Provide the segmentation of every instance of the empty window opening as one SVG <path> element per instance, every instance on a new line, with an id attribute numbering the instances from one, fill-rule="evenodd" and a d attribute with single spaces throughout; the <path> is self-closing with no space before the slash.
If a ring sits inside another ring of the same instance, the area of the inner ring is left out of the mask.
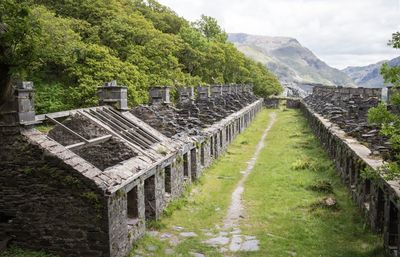
<path id="1" fill-rule="evenodd" d="M 365 182 L 364 188 L 365 194 L 366 196 L 370 196 L 371 192 L 371 181 L 370 179 L 366 179 Z"/>
<path id="2" fill-rule="evenodd" d="M 214 148 L 215 154 L 217 157 L 218 149 L 218 137 L 216 134 L 214 137 Z"/>
<path id="3" fill-rule="evenodd" d="M 191 160 L 191 173 L 192 181 L 196 180 L 197 172 L 197 159 L 196 148 L 192 148 L 190 152 L 191 156 L 190 154 Z"/>
<path id="4" fill-rule="evenodd" d="M 183 160 L 184 172 L 184 176 L 187 177 L 189 176 L 189 166 L 188 159 L 188 155 L 186 152 L 183 156 Z"/>
<path id="5" fill-rule="evenodd" d="M 0 212 L 0 223 L 8 223 L 12 221 L 12 220 L 16 217 L 2 212 Z"/>
<path id="6" fill-rule="evenodd" d="M 352 186 L 355 186 L 356 182 L 355 179 L 356 181 L 356 173 L 355 169 L 351 169 L 350 174 L 350 181 Z"/>
<path id="7" fill-rule="evenodd" d="M 210 155 L 213 156 L 214 154 L 214 149 L 213 146 L 214 148 L 213 141 L 213 137 L 211 137 L 210 140 Z"/>
<path id="8" fill-rule="evenodd" d="M 351 168 L 351 164 L 352 166 L 351 160 L 350 158 L 346 158 L 344 170 L 344 177 L 346 184 L 349 183 Z"/>
<path id="9" fill-rule="evenodd" d="M 364 205 L 367 210 L 370 210 L 371 192 L 371 180 L 367 179 L 366 179 L 364 183 Z"/>
<path id="10" fill-rule="evenodd" d="M 127 197 L 127 210 L 128 218 L 131 219 L 137 219 L 139 215 L 138 214 L 138 198 L 137 187 L 135 186 L 132 190 L 128 192 Z"/>
<path id="11" fill-rule="evenodd" d="M 396 247 L 397 247 L 398 243 L 398 209 L 397 209 L 395 204 L 391 201 L 390 202 L 390 207 L 389 226 L 389 243 L 388 241 L 389 246 Z"/>
<path id="12" fill-rule="evenodd" d="M 155 176 L 153 175 L 145 180 L 144 186 L 145 192 L 145 214 L 146 220 L 151 220 L 156 218 L 156 208 L 155 181 Z"/>
<path id="13" fill-rule="evenodd" d="M 165 192 L 170 194 L 172 192 L 171 187 L 172 182 L 171 179 L 171 165 L 169 165 L 165 167 L 164 172 L 165 178 L 164 176 L 165 188 Z"/>
<path id="14" fill-rule="evenodd" d="M 201 165 L 204 166 L 205 164 L 205 156 L 204 147 L 204 143 L 201 143 L 201 157 L 200 155 L 201 159 Z"/>
<path id="15" fill-rule="evenodd" d="M 382 232 L 383 231 L 384 217 L 385 199 L 383 190 L 380 187 L 377 192 L 376 214 L 376 229 L 378 232 Z"/>

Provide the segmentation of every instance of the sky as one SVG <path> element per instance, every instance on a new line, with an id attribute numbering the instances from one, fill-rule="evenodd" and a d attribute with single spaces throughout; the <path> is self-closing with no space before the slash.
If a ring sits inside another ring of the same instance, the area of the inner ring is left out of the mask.
<path id="1" fill-rule="evenodd" d="M 286 36 L 295 38 L 304 46 L 310 49 L 321 59 L 331 66 L 341 69 L 350 66 L 362 66 L 394 58 L 400 55 L 400 49 L 393 49 L 386 45 L 393 32 L 400 31 L 400 0 L 159 0 L 159 2 L 169 7 L 179 15 L 191 21 L 195 21 L 203 14 L 216 18 L 223 29 L 230 33 L 243 33 L 272 36 Z"/>

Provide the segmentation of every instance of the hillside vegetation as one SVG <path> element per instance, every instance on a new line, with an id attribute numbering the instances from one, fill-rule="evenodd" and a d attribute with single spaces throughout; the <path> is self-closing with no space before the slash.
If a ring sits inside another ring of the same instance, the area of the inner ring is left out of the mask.
<path id="1" fill-rule="evenodd" d="M 281 87 L 275 76 L 262 65 L 247 58 L 235 48 L 233 44 L 227 42 L 227 35 L 212 17 L 202 16 L 196 23 L 191 23 L 176 15 L 173 11 L 153 0 L 67 0 L 63 1 L 43 0 L 1 0 L 0 5 L 0 97 L 5 101 L 12 79 L 32 80 L 36 86 L 36 108 L 39 113 L 96 105 L 96 89 L 106 81 L 115 80 L 129 88 L 129 104 L 134 105 L 147 102 L 147 87 L 158 85 L 182 86 L 204 84 L 229 83 L 252 83 L 256 92 L 261 97 L 281 92 Z"/>

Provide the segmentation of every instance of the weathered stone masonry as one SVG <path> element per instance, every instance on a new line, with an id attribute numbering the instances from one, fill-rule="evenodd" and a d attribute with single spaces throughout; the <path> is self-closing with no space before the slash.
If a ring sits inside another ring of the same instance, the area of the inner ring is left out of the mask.
<path id="1" fill-rule="evenodd" d="M 400 227 L 399 200 L 400 186 L 399 181 L 388 181 L 381 177 L 375 177 L 361 176 L 362 172 L 367 169 L 371 169 L 376 171 L 384 165 L 383 160 L 377 156 L 367 147 L 355 138 L 350 136 L 341 128 L 336 124 L 325 117 L 333 118 L 327 111 L 322 114 L 315 112 L 321 109 L 312 109 L 319 105 L 311 104 L 310 106 L 307 101 L 301 101 L 300 106 L 302 111 L 307 118 L 312 129 L 330 156 L 334 161 L 337 169 L 341 176 L 344 183 L 348 186 L 353 198 L 361 209 L 374 231 L 383 233 L 385 249 L 390 256 L 398 256 L 400 247 L 399 232 Z M 335 94 L 339 93 L 342 96 L 335 99 L 337 103 L 344 103 L 339 99 L 343 97 L 346 99 L 353 98 L 353 94 L 364 99 L 363 103 L 370 102 L 376 103 L 371 98 L 380 98 L 380 94 L 379 90 L 373 89 L 351 89 L 340 90 L 333 88 L 329 89 L 325 88 L 316 88 L 313 93 L 320 94 L 322 90 L 326 94 Z M 350 105 L 355 104 L 351 100 Z M 348 107 L 341 105 L 345 109 Z M 334 121 L 339 119 L 334 117 Z"/>
<path id="2" fill-rule="evenodd" d="M 206 167 L 225 150 L 234 137 L 246 128 L 262 108 L 262 100 L 255 98 L 249 87 L 241 86 L 198 87 L 198 98 L 194 100 L 192 88 L 181 90 L 179 103 L 176 108 L 169 103 L 168 88 L 157 88 L 151 90 L 151 106 L 142 106 L 128 111 L 126 101 L 126 88 L 110 83 L 99 89 L 100 101 L 103 106 L 35 116 L 32 98 L 33 92 L 31 83 L 24 83 L 17 86 L 15 97 L 1 109 L 0 124 L 0 240 L 12 238 L 12 243 L 19 246 L 51 252 L 63 256 L 123 256 L 128 253 L 135 241 L 145 233 L 145 220 L 158 219 L 169 201 L 180 196 L 186 184 L 198 178 Z M 48 133 L 38 132 L 36 125 L 43 122 L 52 124 Z"/>

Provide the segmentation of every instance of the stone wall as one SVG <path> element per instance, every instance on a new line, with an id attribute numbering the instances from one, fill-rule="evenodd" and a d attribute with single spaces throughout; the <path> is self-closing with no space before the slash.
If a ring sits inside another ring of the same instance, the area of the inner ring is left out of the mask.
<path id="1" fill-rule="evenodd" d="M 361 209 L 372 229 L 377 232 L 382 232 L 384 236 L 384 245 L 386 250 L 390 256 L 397 256 L 400 245 L 399 235 L 400 221 L 399 209 L 400 210 L 399 200 L 400 186 L 399 181 L 387 181 L 380 176 L 368 176 L 370 170 L 377 172 L 383 165 L 383 161 L 375 156 L 371 156 L 371 150 L 357 141 L 357 139 L 349 137 L 342 129 L 310 108 L 310 107 L 302 101 L 300 105 L 302 111 L 308 120 L 312 130 L 334 162 L 339 173 L 343 181 L 348 187 L 354 200 Z"/>
<path id="2" fill-rule="evenodd" d="M 382 89 L 380 88 L 367 88 L 359 87 L 355 88 L 345 87 L 320 86 L 315 86 L 313 89 L 313 94 L 324 95 L 331 94 L 332 98 L 341 101 L 349 100 L 351 98 L 355 96 L 358 96 L 362 98 L 377 98 L 381 99 L 382 95 Z"/>
<path id="3" fill-rule="evenodd" d="M 280 103 L 280 99 L 278 98 L 265 98 L 264 100 L 264 104 L 266 108 L 278 108 Z"/>
<path id="4" fill-rule="evenodd" d="M 51 142 L 41 139 L 41 134 L 31 129 L 20 130 L 16 128 L 9 129 L 1 128 L 0 133 L 0 143 L 2 147 L 0 153 L 0 216 L 7 217 L 0 222 L 0 229 L 5 235 L 13 238 L 12 244 L 26 248 L 40 250 L 44 249 L 48 252 L 74 257 L 89 256 L 109 256 L 109 245 L 103 243 L 108 241 L 108 225 L 107 202 L 103 192 L 90 180 L 80 175 L 73 167 L 54 155 L 54 151 L 62 155 L 67 159 L 73 158 L 73 154 L 53 141 Z M 39 137 L 38 142 L 33 142 L 30 137 Z"/>
<path id="5" fill-rule="evenodd" d="M 390 144 L 387 138 L 379 134 L 379 126 L 368 123 L 368 110 L 373 107 L 375 107 L 379 104 L 381 89 L 348 88 L 316 87 L 313 92 L 314 93 L 304 99 L 308 106 L 318 113 L 337 125 L 351 136 L 356 138 L 361 142 L 365 143 L 373 151 L 375 155 L 381 155 L 388 159 L 391 153 Z"/>

